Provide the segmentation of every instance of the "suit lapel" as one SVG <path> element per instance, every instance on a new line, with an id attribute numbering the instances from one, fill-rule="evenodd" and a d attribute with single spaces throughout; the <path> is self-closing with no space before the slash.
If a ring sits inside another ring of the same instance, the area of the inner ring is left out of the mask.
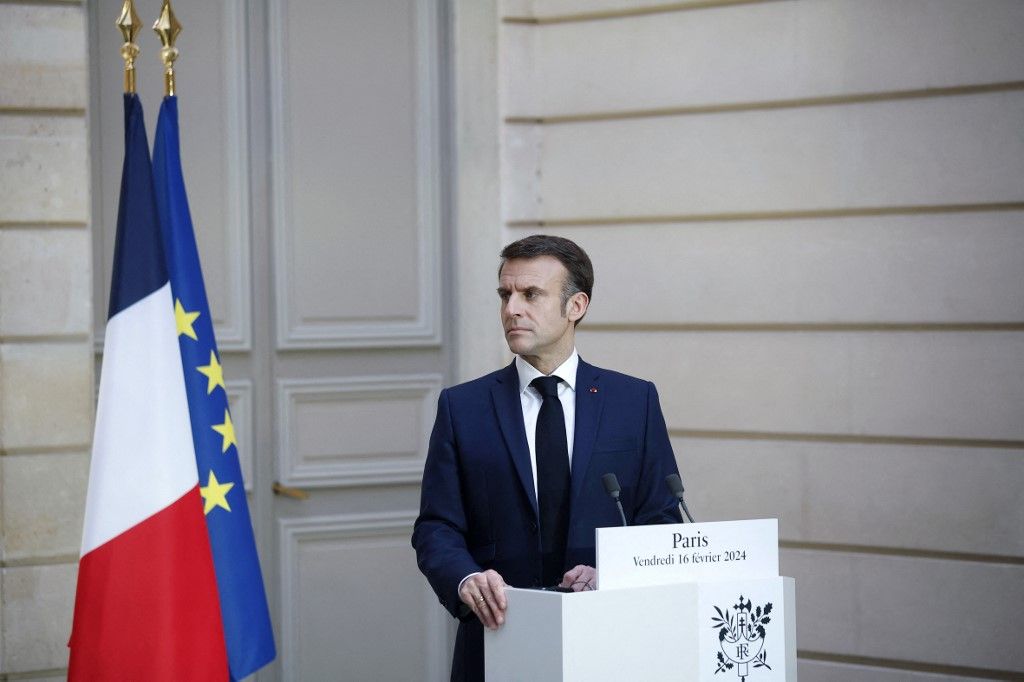
<path id="1" fill-rule="evenodd" d="M 571 474 L 571 498 L 574 502 L 578 497 L 583 485 L 592 454 L 603 405 L 604 394 L 599 390 L 599 370 L 580 359 L 577 370 L 576 393 L 576 409 Z"/>
<path id="2" fill-rule="evenodd" d="M 519 393 L 519 380 L 514 362 L 499 375 L 498 380 L 490 389 L 498 421 L 506 444 L 521 483 L 533 508 L 535 516 L 539 519 L 538 505 L 535 491 L 531 459 L 523 420 L 522 405 Z"/>

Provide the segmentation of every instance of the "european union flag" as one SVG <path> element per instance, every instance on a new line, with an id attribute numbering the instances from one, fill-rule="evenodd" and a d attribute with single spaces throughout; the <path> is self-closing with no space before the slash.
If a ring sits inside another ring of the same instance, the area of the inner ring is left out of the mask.
<path id="1" fill-rule="evenodd" d="M 242 477 L 232 421 L 186 195 L 180 159 L 177 97 L 168 95 L 162 103 L 154 141 L 153 170 L 158 211 L 170 279 L 205 516 L 212 549 L 231 676 L 233 680 L 241 679 L 273 660 L 276 655 L 268 607 Z"/>

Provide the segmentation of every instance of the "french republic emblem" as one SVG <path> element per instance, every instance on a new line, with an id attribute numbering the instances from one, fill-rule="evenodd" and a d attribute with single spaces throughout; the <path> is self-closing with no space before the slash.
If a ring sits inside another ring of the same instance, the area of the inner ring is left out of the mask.
<path id="1" fill-rule="evenodd" d="M 737 676 L 744 682 L 751 673 L 751 669 L 763 668 L 772 670 L 767 661 L 767 652 L 764 647 L 766 633 L 765 626 L 771 622 L 772 602 L 754 608 L 752 602 L 740 595 L 737 603 L 723 612 L 718 606 L 714 607 L 716 614 L 711 618 L 712 627 L 718 630 L 718 635 L 720 651 L 717 653 L 715 674 L 729 671 L 735 667 Z"/>

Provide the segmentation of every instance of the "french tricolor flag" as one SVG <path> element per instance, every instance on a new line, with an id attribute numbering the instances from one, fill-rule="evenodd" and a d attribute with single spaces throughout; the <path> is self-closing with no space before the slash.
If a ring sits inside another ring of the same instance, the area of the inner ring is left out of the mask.
<path id="1" fill-rule="evenodd" d="M 174 301 L 162 237 L 141 105 L 136 94 L 125 94 L 125 150 L 112 281 L 72 633 L 69 674 L 70 680 L 228 680 L 231 675 L 213 554 L 204 510 L 212 496 L 228 507 L 227 484 L 213 489 L 199 479 Z M 235 492 L 244 505 L 244 491 L 239 483 Z"/>

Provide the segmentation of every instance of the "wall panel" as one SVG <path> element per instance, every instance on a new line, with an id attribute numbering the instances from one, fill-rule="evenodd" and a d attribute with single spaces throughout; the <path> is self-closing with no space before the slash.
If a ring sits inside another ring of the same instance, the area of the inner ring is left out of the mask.
<path id="1" fill-rule="evenodd" d="M 782 572 L 797 579 L 797 636 L 800 649 L 812 651 L 1011 671 L 1024 673 L 1024 664 L 1013 647 L 1007 647 L 997 631 L 1001 626 L 1019 622 L 1019 606 L 1024 600 L 1024 566 L 927 559 L 795 550 L 784 550 L 779 554 Z"/>
<path id="2" fill-rule="evenodd" d="M 272 80 L 275 267 L 277 280 L 278 346 L 284 348 L 433 345 L 439 342 L 439 265 L 438 107 L 434 88 L 438 66 L 436 8 L 432 3 L 341 3 L 324 5 L 311 13 L 301 2 L 271 1 L 271 58 L 276 77 Z M 317 64 L 332 64 L 331 69 L 309 68 Z"/>
<path id="3" fill-rule="evenodd" d="M 226 388 L 228 395 L 229 407 L 236 434 L 237 443 L 236 447 L 238 454 L 246 492 L 252 492 L 254 483 L 254 460 L 256 445 L 254 426 L 253 388 L 252 381 L 247 379 L 226 381 Z"/>
<path id="4" fill-rule="evenodd" d="M 12 114 L 0 116 L 0 224 L 35 223 L 43 222 L 80 224 L 85 222 L 89 213 L 87 148 L 85 120 L 80 117 L 41 116 Z"/>
<path id="5" fill-rule="evenodd" d="M 86 101 L 86 65 L 83 59 L 86 49 L 85 15 L 78 7 L 20 7 L 14 4 L 0 4 L 0 43 L 3 47 L 3 57 L 0 61 L 0 107 L 43 108 L 84 108 Z"/>
<path id="6" fill-rule="evenodd" d="M 1017 502 L 1024 485 L 1024 449 L 1005 449 L 848 443 L 739 440 L 675 437 L 672 443 L 685 481 L 690 508 L 702 521 L 779 517 L 781 540 L 965 553 L 1024 558 L 1024 508 Z"/>
<path id="7" fill-rule="evenodd" d="M 344 485 L 418 482 L 422 472 L 425 448 L 442 379 L 436 375 L 405 375 L 309 380 L 279 380 L 280 456 L 284 470 L 279 473 L 285 484 L 317 487 Z"/>
<path id="8" fill-rule="evenodd" d="M 874 682 L 969 682 L 990 678 L 983 678 L 933 672 L 919 672 L 866 665 L 839 663 L 802 659 L 798 659 L 798 674 L 800 679 L 812 680 L 816 682 L 863 682 L 867 680 Z"/>
<path id="9" fill-rule="evenodd" d="M 951 0 L 818 0 L 811 2 L 770 2 L 696 11 L 668 12 L 616 20 L 568 22 L 540 26 L 514 25 L 507 27 L 509 59 L 524 67 L 510 70 L 506 110 L 513 116 L 543 116 L 848 95 L 1001 82 L 1019 82 L 1024 75 L 1024 48 L 1016 30 L 1024 21 L 1024 6 L 1014 0 L 994 0 L 980 5 Z M 562 11 L 590 11 L 600 8 L 592 2 L 561 3 L 540 2 L 534 4 L 538 17 Z M 631 3 L 620 1 L 611 5 L 625 7 Z"/>
<path id="10" fill-rule="evenodd" d="M 85 229 L 8 229 L 0 230 L 0 338 L 73 335 L 86 336 L 91 332 L 91 283 L 88 267 L 69 268 L 65 265 L 89 249 L 90 235 Z"/>
<path id="11" fill-rule="evenodd" d="M 5 673 L 27 672 L 29 680 L 35 676 L 31 671 L 59 669 L 66 666 L 69 657 L 67 643 L 71 627 L 78 564 L 55 564 L 50 565 L 5 567 L 0 571 L 0 592 L 3 596 L 2 640 L 3 644 L 3 669 Z"/>
<path id="12" fill-rule="evenodd" d="M 507 16 L 517 13 L 528 14 L 532 16 L 568 16 L 590 12 L 615 13 L 657 10 L 666 7 L 686 7 L 692 5 L 700 7 L 708 5 L 708 0 L 678 0 L 674 3 L 669 0 L 501 0 Z M 731 0 L 709 0 L 712 4 L 717 2 L 724 3 Z M 761 2 L 773 0 L 753 0 L 753 2 Z"/>
<path id="13" fill-rule="evenodd" d="M 46 451 L 60 447 L 85 448 L 91 443 L 93 428 L 93 377 L 90 348 L 80 343 L 12 343 L 0 345 L 0 417 L 0 446 L 9 451 Z"/>
<path id="14" fill-rule="evenodd" d="M 591 226 L 544 230 L 583 242 L 597 270 L 594 303 L 586 318 L 588 323 L 649 324 L 724 323 L 927 323 L 1024 322 L 1024 211 L 929 215 L 651 225 Z"/>
<path id="15" fill-rule="evenodd" d="M 387 680 L 434 679 L 447 662 L 443 659 L 444 615 L 417 570 L 409 539 L 415 512 L 376 515 L 357 515 L 280 521 L 283 595 L 282 593 L 280 654 L 284 681 L 320 679 Z"/>
<path id="16" fill-rule="evenodd" d="M 79 556 L 89 469 L 89 455 L 84 452 L 72 453 L 9 455 L 0 457 L 0 516 L 3 520 L 2 539 L 0 546 L 0 558 L 4 563 L 23 561 L 63 561 Z"/>
<path id="17" fill-rule="evenodd" d="M 1024 176 L 1024 138 L 1018 133 L 1024 112 L 1024 92 L 825 107 L 553 125 L 544 127 L 539 199 L 544 207 L 539 215 L 533 205 L 508 207 L 510 220 L 698 214 L 1022 201 L 1019 178 Z"/>
<path id="18" fill-rule="evenodd" d="M 944 438 L 1021 440 L 1024 436 L 1021 407 L 1024 402 L 1024 334 L 1012 332 L 968 333 L 837 333 L 831 332 L 755 333 L 617 333 L 587 332 L 582 324 L 579 347 L 587 361 L 658 380 L 669 428 L 873 435 Z"/>

